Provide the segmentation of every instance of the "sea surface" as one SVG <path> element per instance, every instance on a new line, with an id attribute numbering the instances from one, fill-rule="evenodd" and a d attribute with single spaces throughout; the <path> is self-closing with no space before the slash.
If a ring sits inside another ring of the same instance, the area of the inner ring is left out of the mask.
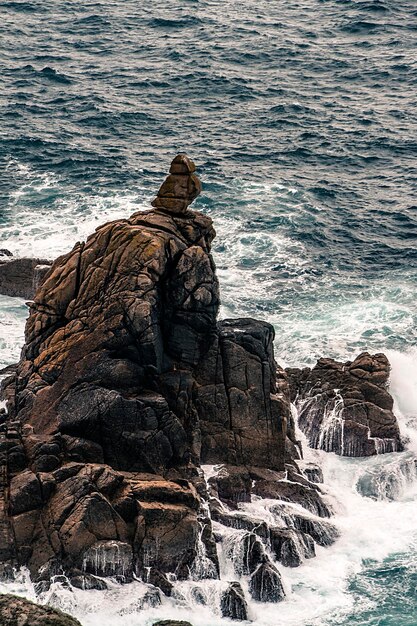
<path id="1" fill-rule="evenodd" d="M 255 624 L 281 626 L 417 626 L 417 481 L 403 469 L 417 451 L 417 0 L 205 0 L 161 1 L 0 0 L 0 246 L 18 255 L 57 256 L 84 238 L 100 224 L 148 207 L 177 151 L 186 151 L 195 161 L 205 189 L 194 206 L 213 217 L 217 233 L 213 251 L 221 283 L 222 316 L 252 316 L 272 322 L 276 330 L 276 357 L 282 365 L 311 365 L 321 356 L 349 359 L 364 350 L 387 352 L 393 366 L 391 387 L 407 448 L 404 453 L 365 460 L 342 459 L 322 453 L 327 485 L 340 504 L 336 520 L 343 532 L 341 540 L 295 571 L 282 568 L 289 598 L 277 607 L 253 607 Z M 116 605 L 127 592 L 116 588 L 105 601 L 58 589 L 47 599 L 75 613 L 85 626 L 138 626 L 153 622 L 151 611 L 120 616 Z M 0 296 L 0 368 L 19 359 L 27 310 L 24 301 Z M 209 611 L 186 607 L 178 611 L 198 626 L 226 623 Z M 34 593 L 23 572 L 18 592 Z"/>

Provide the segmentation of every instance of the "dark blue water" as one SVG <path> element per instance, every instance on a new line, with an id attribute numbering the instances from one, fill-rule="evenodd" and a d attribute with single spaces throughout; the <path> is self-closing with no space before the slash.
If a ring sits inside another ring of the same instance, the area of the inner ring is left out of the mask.
<path id="1" fill-rule="evenodd" d="M 181 6 L 159 0 L 144 3 L 122 0 L 83 3 L 75 0 L 0 1 L 0 244 L 18 254 L 58 255 L 105 220 L 125 216 L 149 203 L 176 152 L 187 151 L 197 163 L 205 188 L 195 207 L 212 214 L 218 231 L 214 252 L 222 285 L 223 315 L 250 315 L 273 321 L 277 331 L 277 355 L 283 363 L 311 363 L 321 355 L 348 358 L 363 349 L 412 352 L 417 340 L 417 5 L 415 0 L 248 0 L 239 4 L 225 0 L 183 0 Z M 22 303 L 0 297 L 0 362 L 7 363 L 18 357 L 26 311 Z M 392 587 L 376 574 L 372 584 L 381 598 L 388 596 L 386 611 L 403 606 L 401 570 L 395 570 Z M 375 607 L 366 618 L 350 616 L 342 624 L 417 625 L 417 610 L 391 622 Z M 360 582 L 352 582 L 351 592 L 366 597 Z"/>

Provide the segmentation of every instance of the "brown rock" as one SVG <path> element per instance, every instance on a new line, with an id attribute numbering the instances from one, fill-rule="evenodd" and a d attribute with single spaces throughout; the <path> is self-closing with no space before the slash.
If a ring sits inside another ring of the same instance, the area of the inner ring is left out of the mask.
<path id="1" fill-rule="evenodd" d="M 17 597 L 10 594 L 0 594 L 0 622 L 2 626 L 81 626 L 80 622 L 58 610 L 50 607 L 37 605 L 23 598 Z"/>
<path id="2" fill-rule="evenodd" d="M 51 262 L 45 259 L 22 257 L 24 258 L 16 258 L 11 255 L 9 256 L 0 256 L 0 294 L 19 297 L 29 299 L 33 298 L 37 287 L 41 284 L 47 272 L 50 268 Z M 39 266 L 43 267 L 42 271 Z"/>
<path id="3" fill-rule="evenodd" d="M 387 358 L 384 354 L 371 355 L 365 352 L 361 354 L 352 362 L 342 363 L 329 359 L 320 359 L 312 370 L 307 368 L 303 370 L 291 369 L 287 370 L 291 385 L 292 398 L 296 401 L 299 412 L 299 425 L 307 437 L 311 446 L 346 456 L 368 456 L 385 452 L 400 451 L 402 447 L 398 423 L 393 411 L 393 400 L 387 389 L 390 370 L 390 365 Z"/>

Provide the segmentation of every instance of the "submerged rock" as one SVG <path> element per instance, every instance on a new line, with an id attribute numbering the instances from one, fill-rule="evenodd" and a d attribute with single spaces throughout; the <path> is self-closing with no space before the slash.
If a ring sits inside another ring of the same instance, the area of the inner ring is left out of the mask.
<path id="1" fill-rule="evenodd" d="M 25 599 L 8 594 L 0 594 L 0 624 L 3 626 L 81 626 L 79 621 L 65 614 L 59 610 L 44 606 L 40 606 Z"/>
<path id="2" fill-rule="evenodd" d="M 287 369 L 291 390 L 292 398 L 296 403 L 299 413 L 299 426 L 308 438 L 310 446 L 345 456 L 359 457 L 402 450 L 398 421 L 393 412 L 393 399 L 387 390 L 390 368 L 389 359 L 383 354 L 371 355 L 365 351 L 352 362 L 341 363 L 330 359 L 320 359 L 313 369 Z"/>
<path id="3" fill-rule="evenodd" d="M 248 618 L 248 609 L 243 590 L 239 582 L 231 582 L 226 590 L 222 593 L 221 600 L 221 616 L 234 620 L 246 621 Z"/>

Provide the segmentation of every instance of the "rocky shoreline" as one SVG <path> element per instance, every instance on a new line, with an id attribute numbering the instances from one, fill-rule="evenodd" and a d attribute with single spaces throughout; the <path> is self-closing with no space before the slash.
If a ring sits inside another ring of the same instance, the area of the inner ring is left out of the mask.
<path id="1" fill-rule="evenodd" d="M 28 318 L 21 360 L 2 381 L 1 393 L 8 410 L 0 415 L 0 569 L 4 577 L 27 565 L 39 594 L 46 592 L 53 577 L 62 576 L 74 587 L 106 590 L 109 576 L 123 584 L 138 578 L 149 586 L 153 604 L 172 594 L 177 580 L 220 580 L 220 555 L 233 564 L 234 576 L 219 590 L 218 609 L 225 618 L 248 620 L 247 599 L 276 604 L 287 595 L 280 566 L 296 567 L 315 556 L 317 546 L 330 546 L 339 535 L 331 520 L 333 509 L 323 489 L 321 468 L 304 463 L 291 405 L 298 407 L 299 425 L 311 447 L 347 456 L 367 456 L 403 449 L 388 387 L 390 365 L 384 355 L 363 354 L 346 364 L 322 358 L 312 370 L 283 369 L 275 362 L 272 325 L 252 319 L 217 320 L 221 297 L 211 247 L 215 234 L 211 218 L 188 208 L 202 188 L 193 163 L 186 155 L 177 155 L 151 209 L 102 226 L 84 242 L 40 271 L 38 259 L 31 264 L 39 279 Z M 268 504 L 274 523 L 248 515 L 244 504 L 260 500 Z M 0 293 L 2 288 L 1 272 L 11 271 L 11 259 L 0 264 Z"/>

